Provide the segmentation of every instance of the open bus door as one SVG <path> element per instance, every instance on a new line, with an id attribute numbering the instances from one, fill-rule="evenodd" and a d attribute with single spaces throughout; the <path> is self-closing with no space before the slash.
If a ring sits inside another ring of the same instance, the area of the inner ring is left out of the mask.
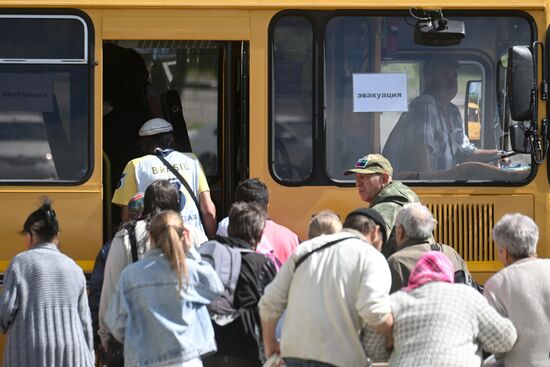
<path id="1" fill-rule="evenodd" d="M 125 165 L 130 160 L 143 155 L 139 147 L 138 132 L 141 125 L 150 118 L 161 116 L 173 124 L 177 150 L 194 153 L 199 159 L 206 174 L 219 219 L 228 212 L 237 183 L 248 175 L 248 41 L 192 41 L 110 40 L 104 42 L 104 117 L 104 163 L 105 241 L 113 235 L 121 218 L 118 207 L 109 203 Z"/>

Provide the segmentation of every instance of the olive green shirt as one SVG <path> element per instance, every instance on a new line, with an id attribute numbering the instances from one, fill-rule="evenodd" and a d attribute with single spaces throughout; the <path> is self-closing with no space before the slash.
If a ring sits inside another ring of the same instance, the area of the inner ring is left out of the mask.
<path id="1" fill-rule="evenodd" d="M 382 252 L 387 258 L 396 251 L 395 235 L 394 227 L 395 219 L 399 210 L 406 204 L 411 203 L 419 203 L 420 201 L 415 192 L 401 182 L 393 181 L 381 190 L 379 194 L 375 198 L 371 204 L 370 207 L 376 210 L 383 217 L 386 224 L 386 233 L 388 233 L 388 241 L 383 245 Z"/>

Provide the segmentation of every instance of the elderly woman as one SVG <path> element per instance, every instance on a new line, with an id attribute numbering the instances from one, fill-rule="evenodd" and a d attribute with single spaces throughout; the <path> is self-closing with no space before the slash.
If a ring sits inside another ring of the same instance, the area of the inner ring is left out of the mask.
<path id="1" fill-rule="evenodd" d="M 414 366 L 479 367 L 482 361 L 481 348 L 492 353 L 500 353 L 510 351 L 516 340 L 516 331 L 511 321 L 499 315 L 475 289 L 461 284 L 453 284 L 454 270 L 450 260 L 441 252 L 429 251 L 421 257 L 412 271 L 407 287 L 391 295 L 391 305 L 394 318 L 393 333 L 393 351 L 389 360 L 389 366 Z M 385 348 L 384 338 L 366 328 L 363 342 L 367 355 L 376 360 L 385 360 L 389 356 Z"/>
<path id="2" fill-rule="evenodd" d="M 27 217 L 21 232 L 28 250 L 15 256 L 8 267 L 4 281 L 3 291 L 0 297 L 0 329 L 9 336 L 4 351 L 3 366 L 47 366 L 92 367 L 94 363 L 92 328 L 87 299 L 86 282 L 82 269 L 71 259 L 59 251 L 59 225 L 56 214 L 48 198 L 44 198 L 41 206 Z"/>
<path id="3" fill-rule="evenodd" d="M 499 256 L 505 267 L 488 280 L 485 286 L 485 295 L 491 305 L 495 307 L 500 314 L 507 315 L 517 328 L 518 340 L 515 346 L 503 356 L 505 367 L 524 366 L 549 366 L 550 337 L 548 333 L 550 329 L 550 281 L 550 259 L 537 259 L 536 250 L 539 234 L 539 229 L 532 219 L 524 215 L 516 213 L 505 215 L 495 226 L 493 230 L 493 238 L 497 246 Z"/>

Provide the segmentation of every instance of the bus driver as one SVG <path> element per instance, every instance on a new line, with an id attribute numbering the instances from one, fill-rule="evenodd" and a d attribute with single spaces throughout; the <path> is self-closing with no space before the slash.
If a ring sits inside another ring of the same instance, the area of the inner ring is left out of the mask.
<path id="1" fill-rule="evenodd" d="M 498 159 L 498 151 L 494 149 L 489 150 L 476 148 L 469 140 L 464 131 L 464 124 L 459 109 L 450 101 L 457 95 L 457 61 L 446 57 L 439 57 L 428 60 L 423 66 L 424 92 L 410 103 L 408 112 L 403 113 L 389 136 L 384 148 L 383 155 L 389 159 L 396 172 L 410 171 L 425 172 L 448 170 L 460 163 L 470 161 L 486 162 Z"/>

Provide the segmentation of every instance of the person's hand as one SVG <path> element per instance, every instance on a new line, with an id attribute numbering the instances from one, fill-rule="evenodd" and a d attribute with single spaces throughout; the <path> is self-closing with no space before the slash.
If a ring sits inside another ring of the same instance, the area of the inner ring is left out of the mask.
<path id="1" fill-rule="evenodd" d="M 511 161 L 509 157 L 515 154 L 514 152 L 508 152 L 500 150 L 499 150 L 497 154 L 499 157 L 498 163 L 500 167 L 506 167 L 510 166 L 512 162 Z"/>
<path id="2" fill-rule="evenodd" d="M 275 340 L 271 341 L 273 342 L 265 342 L 264 340 L 265 345 L 264 346 L 266 359 L 268 359 L 274 354 L 280 355 L 280 347 L 279 343 Z"/>
<path id="3" fill-rule="evenodd" d="M 511 160 L 507 157 L 501 157 L 499 163 L 501 167 L 506 167 L 511 165 Z"/>

